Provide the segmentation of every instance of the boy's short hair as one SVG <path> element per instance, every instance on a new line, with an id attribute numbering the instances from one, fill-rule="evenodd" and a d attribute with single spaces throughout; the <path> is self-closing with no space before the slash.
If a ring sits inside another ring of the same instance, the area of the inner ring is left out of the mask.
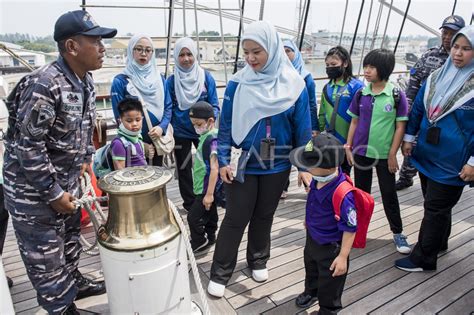
<path id="1" fill-rule="evenodd" d="M 212 105 L 205 101 L 199 101 L 190 108 L 189 115 L 190 118 L 203 119 L 207 120 L 210 118 L 214 118 L 214 113 Z"/>
<path id="2" fill-rule="evenodd" d="M 290 152 L 290 162 L 297 167 L 306 169 L 313 168 L 318 168 L 329 169 L 341 166 L 345 158 L 345 152 L 342 144 L 334 135 L 324 132 L 316 136 L 313 136 L 311 140 L 303 147 L 296 148 Z"/>
<path id="3" fill-rule="evenodd" d="M 370 65 L 376 68 L 379 79 L 383 81 L 388 81 L 390 76 L 394 69 L 395 65 L 395 56 L 393 52 L 389 50 L 385 49 L 376 49 L 369 52 L 365 57 L 363 61 L 363 67 Z"/>
<path id="4" fill-rule="evenodd" d="M 143 107 L 138 97 L 128 95 L 118 103 L 118 111 L 120 116 L 122 117 L 126 112 L 135 110 L 141 112 L 143 112 Z"/>

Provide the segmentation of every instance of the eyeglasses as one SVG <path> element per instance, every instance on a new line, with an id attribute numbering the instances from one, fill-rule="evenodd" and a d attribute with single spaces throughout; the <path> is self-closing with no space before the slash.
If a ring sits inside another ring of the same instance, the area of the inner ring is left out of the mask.
<path id="1" fill-rule="evenodd" d="M 144 54 L 143 53 L 147 54 L 151 54 L 153 51 L 154 50 L 150 47 L 142 48 L 144 47 L 135 47 L 133 50 L 140 54 Z"/>

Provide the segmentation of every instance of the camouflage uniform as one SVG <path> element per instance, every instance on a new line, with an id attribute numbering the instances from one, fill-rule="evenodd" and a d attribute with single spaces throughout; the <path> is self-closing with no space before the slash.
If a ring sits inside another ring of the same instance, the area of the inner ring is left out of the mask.
<path id="1" fill-rule="evenodd" d="M 406 91 L 406 95 L 409 105 L 410 110 L 419 90 L 430 74 L 435 70 L 441 67 L 446 61 L 450 54 L 445 50 L 443 46 L 439 47 L 434 47 L 425 52 L 412 68 L 410 71 L 410 77 Z M 399 182 L 411 182 L 414 176 L 416 176 L 417 170 L 411 163 L 409 158 L 405 157 L 400 172 Z"/>
<path id="2" fill-rule="evenodd" d="M 90 163 L 94 149 L 92 142 L 93 123 L 95 119 L 95 93 L 91 75 L 87 74 L 82 82 L 68 66 L 63 58 L 59 56 L 58 60 L 24 77 L 17 85 L 7 99 L 7 105 L 10 115 L 8 132 L 6 138 L 6 151 L 4 165 L 4 175 L 5 205 L 10 213 L 17 238 L 19 249 L 29 277 L 36 290 L 39 304 L 51 314 L 59 314 L 75 300 L 77 288 L 72 274 L 77 268 L 81 250 L 79 241 L 80 227 L 80 211 L 72 215 L 57 213 L 48 203 L 60 198 L 65 190 L 78 198 L 80 173 L 83 163 Z"/>

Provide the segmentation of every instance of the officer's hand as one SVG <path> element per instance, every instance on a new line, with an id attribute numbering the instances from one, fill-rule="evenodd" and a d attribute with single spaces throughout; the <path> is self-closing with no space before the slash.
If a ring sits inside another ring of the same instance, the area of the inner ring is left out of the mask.
<path id="1" fill-rule="evenodd" d="M 219 169 L 220 176 L 223 182 L 230 184 L 232 183 L 233 179 L 232 171 L 230 166 L 224 166 Z"/>
<path id="2" fill-rule="evenodd" d="M 298 174 L 298 187 L 301 187 L 301 185 L 304 185 L 306 193 L 307 192 L 309 192 L 312 179 L 312 175 L 308 172 L 299 171 Z"/>
<path id="3" fill-rule="evenodd" d="M 83 163 L 81 168 L 80 177 L 82 177 L 86 171 L 89 175 L 91 175 L 91 171 L 90 164 L 88 163 Z"/>
<path id="4" fill-rule="evenodd" d="M 59 198 L 51 202 L 50 203 L 51 207 L 56 211 L 63 214 L 70 214 L 74 213 L 76 208 L 74 204 L 72 202 L 75 198 L 70 193 L 66 192 L 64 192 L 64 194 Z"/>
<path id="5" fill-rule="evenodd" d="M 411 156 L 413 148 L 413 143 L 404 141 L 402 145 L 402 153 L 405 157 L 410 156 Z"/>

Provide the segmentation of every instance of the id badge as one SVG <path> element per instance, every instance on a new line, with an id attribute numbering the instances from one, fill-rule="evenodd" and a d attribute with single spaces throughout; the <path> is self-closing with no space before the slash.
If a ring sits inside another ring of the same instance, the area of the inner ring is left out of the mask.
<path id="1" fill-rule="evenodd" d="M 436 126 L 432 126 L 427 129 L 426 141 L 430 144 L 435 145 L 439 144 L 440 135 L 441 131 L 441 128 Z"/>
<path id="2" fill-rule="evenodd" d="M 262 160 L 264 160 L 269 161 L 274 160 L 275 154 L 275 149 L 276 139 L 274 138 L 265 138 L 261 140 L 260 147 L 260 156 Z"/>
<path id="3" fill-rule="evenodd" d="M 242 148 L 239 148 L 231 147 L 231 152 L 230 163 L 229 163 L 232 173 L 233 176 L 236 177 L 238 170 L 238 165 L 240 157 L 242 153 Z"/>

